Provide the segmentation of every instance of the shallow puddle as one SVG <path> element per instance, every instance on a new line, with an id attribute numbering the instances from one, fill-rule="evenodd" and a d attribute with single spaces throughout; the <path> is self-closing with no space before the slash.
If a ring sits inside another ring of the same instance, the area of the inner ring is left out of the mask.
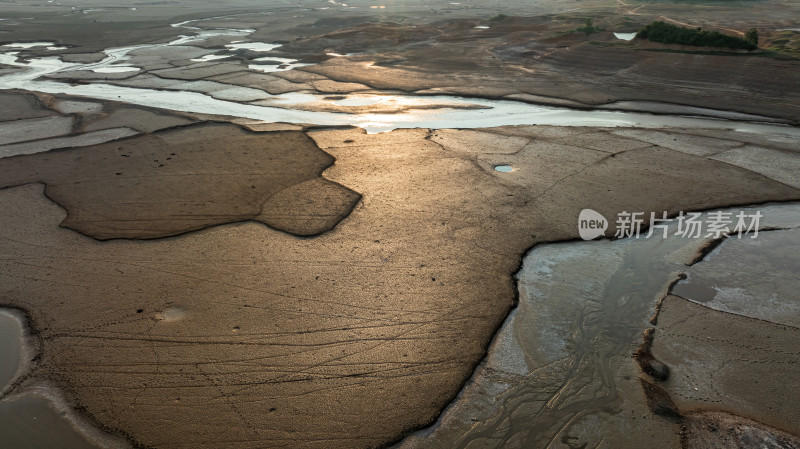
<path id="1" fill-rule="evenodd" d="M 22 327 L 19 319 L 8 312 L 4 310 L 0 310 L 0 391 L 3 391 L 7 385 L 15 376 L 19 367 Z"/>
<path id="2" fill-rule="evenodd" d="M 27 49 L 37 47 L 50 47 L 55 45 L 55 42 L 20 42 L 18 43 L 11 43 L 2 45 L 1 47 L 7 47 L 14 48 Z"/>
<path id="3" fill-rule="evenodd" d="M 170 322 L 177 321 L 183 319 L 187 315 L 187 311 L 179 307 L 167 307 L 164 311 L 156 313 L 155 318 L 161 321 Z"/>
<path id="4" fill-rule="evenodd" d="M 18 449 L 96 449 L 99 447 L 90 443 L 71 426 L 64 414 L 56 411 L 50 407 L 47 400 L 34 396 L 23 396 L 11 400 L 0 402 L 0 432 L 3 447 Z"/>
<path id="5" fill-rule="evenodd" d="M 113 66 L 111 67 L 105 67 L 94 69 L 93 68 L 93 72 L 100 73 L 118 73 L 137 72 L 141 70 L 137 67 L 125 66 Z"/>
<path id="6" fill-rule="evenodd" d="M 513 168 L 509 165 L 497 165 L 493 167 L 495 171 L 504 173 L 508 173 L 513 171 Z"/>
<path id="7" fill-rule="evenodd" d="M 198 58 L 190 59 L 190 61 L 195 62 L 206 62 L 215 60 L 222 59 L 230 58 L 233 55 L 227 54 L 209 54 Z"/>
<path id="8" fill-rule="evenodd" d="M 266 58 L 269 62 L 275 61 L 275 63 L 266 62 L 259 64 L 248 64 L 249 69 L 261 72 L 268 73 L 290 70 L 299 67 L 311 65 L 307 63 L 301 63 L 295 60 L 278 61 L 279 58 Z"/>
<path id="9" fill-rule="evenodd" d="M 713 300 L 717 294 L 717 290 L 706 283 L 706 281 L 689 276 L 686 280 L 680 282 L 673 287 L 672 292 L 674 294 L 701 303 L 706 303 Z"/>
<path id="10" fill-rule="evenodd" d="M 282 44 L 277 44 L 258 42 L 243 42 L 239 43 L 232 43 L 225 46 L 233 50 L 243 49 L 255 51 L 260 52 L 266 52 L 278 48 L 282 46 Z"/>
<path id="11" fill-rule="evenodd" d="M 618 39 L 628 41 L 634 39 L 637 33 L 616 33 L 615 31 L 614 36 Z"/>

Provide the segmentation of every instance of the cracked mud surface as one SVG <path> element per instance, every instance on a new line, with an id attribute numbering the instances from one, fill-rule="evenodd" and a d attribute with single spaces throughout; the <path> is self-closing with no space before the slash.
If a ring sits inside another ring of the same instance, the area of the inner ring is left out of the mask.
<path id="1" fill-rule="evenodd" d="M 6 256 L 2 259 L 2 302 L 29 310 L 33 327 L 43 342 L 43 353 L 31 376 L 57 379 L 75 402 L 98 421 L 144 445 L 164 448 L 229 446 L 368 447 L 394 441 L 409 429 L 431 423 L 484 356 L 484 347 L 512 305 L 516 262 L 535 241 L 575 238 L 574 219 L 586 204 L 610 214 L 629 207 L 652 211 L 707 208 L 722 203 L 752 203 L 800 198 L 796 189 L 731 165 L 627 139 L 628 151 L 618 153 L 619 141 L 610 141 L 613 151 L 570 146 L 570 139 L 603 142 L 609 131 L 542 127 L 497 128 L 483 140 L 474 130 L 470 139 L 451 138 L 457 131 L 400 130 L 371 136 L 359 130 L 323 130 L 307 132 L 314 142 L 337 160 L 323 176 L 364 196 L 353 212 L 330 232 L 305 240 L 251 222 L 219 226 L 164 240 L 99 242 L 58 226 L 66 213 L 43 195 L 43 186 L 34 184 L 0 190 Z M 83 150 L 68 150 L 18 158 L 64 157 Z M 514 173 L 498 173 L 491 168 L 498 162 L 514 164 Z M 293 141 L 302 137 L 296 133 L 266 134 L 271 138 Z M 489 144 L 497 133 L 508 135 L 504 149 Z M 231 128 L 212 126 L 224 134 Z"/>

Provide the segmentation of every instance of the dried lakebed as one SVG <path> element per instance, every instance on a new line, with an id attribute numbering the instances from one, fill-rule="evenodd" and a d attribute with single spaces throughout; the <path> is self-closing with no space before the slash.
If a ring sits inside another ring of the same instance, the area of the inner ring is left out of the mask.
<path id="1" fill-rule="evenodd" d="M 590 248 L 598 247 L 597 252 L 574 248 L 581 244 L 556 244 L 539 246 L 530 253 L 519 275 L 521 305 L 512 314 L 496 339 L 485 366 L 480 368 L 459 398 L 445 414 L 437 427 L 414 436 L 405 443 L 409 445 L 457 447 L 471 443 L 492 446 L 560 443 L 572 446 L 604 440 L 611 443 L 624 436 L 632 426 L 638 429 L 643 440 L 655 434 L 672 441 L 676 438 L 672 427 L 663 425 L 661 416 L 650 414 L 635 367 L 629 357 L 639 342 L 639 336 L 659 297 L 703 241 L 651 242 L 654 247 L 638 247 L 639 243 L 628 241 L 585 243 Z M 4 61 L 13 65 L 22 66 L 23 70 L 0 78 L 2 86 L 34 91 L 75 95 L 189 112 L 210 113 L 277 122 L 310 123 L 325 125 L 356 125 L 371 131 L 381 131 L 396 128 L 484 127 L 493 125 L 552 123 L 574 126 L 615 126 L 707 128 L 747 130 L 754 133 L 798 135 L 797 129 L 783 126 L 685 117 L 659 116 L 602 111 L 578 111 L 535 106 L 517 102 L 466 99 L 455 97 L 418 97 L 403 95 L 348 95 L 334 99 L 316 94 L 273 96 L 267 95 L 262 99 L 280 106 L 267 106 L 227 101 L 199 92 L 184 92 L 124 87 L 100 83 L 74 86 L 59 82 L 38 80 L 39 76 L 61 72 L 67 68 L 59 59 L 33 59 L 26 63 L 18 62 L 16 56 L 6 54 Z M 206 304 L 172 305 L 173 298 L 165 298 L 166 303 L 157 309 L 137 309 L 137 298 L 129 295 L 130 307 L 116 321 L 93 323 L 88 318 L 85 330 L 75 333 L 54 334 L 54 338 L 74 339 L 89 348 L 95 335 L 90 335 L 93 328 L 109 329 L 105 337 L 112 339 L 120 333 L 137 336 L 156 329 L 164 341 L 152 340 L 153 347 L 137 353 L 139 368 L 113 368 L 119 375 L 150 382 L 149 375 L 170 377 L 160 371 L 147 373 L 152 368 L 148 363 L 154 357 L 183 362 L 187 355 L 174 349 L 184 343 L 183 336 L 172 335 L 162 326 L 169 325 L 195 333 L 199 322 L 218 333 L 219 340 L 203 342 L 209 345 L 227 345 L 244 335 L 257 348 L 256 340 L 269 339 L 271 347 L 292 347 L 280 337 L 293 334 L 289 330 L 275 329 L 271 335 L 246 334 L 259 326 L 251 320 L 241 323 L 237 321 L 218 323 L 219 317 L 228 317 L 231 310 L 211 309 L 218 306 L 210 299 Z M 459 336 L 463 331 L 462 322 L 450 321 L 456 309 L 437 317 L 434 324 L 426 324 L 432 310 L 440 310 L 432 301 L 427 309 L 410 308 L 396 313 L 404 316 L 411 315 L 410 321 L 391 324 L 403 329 L 397 338 L 389 338 L 376 332 L 373 336 L 372 326 L 359 327 L 364 319 L 369 323 L 386 320 L 384 309 L 368 310 L 369 318 L 364 318 L 363 305 L 328 304 L 329 308 L 340 307 L 338 311 L 325 319 L 334 323 L 318 328 L 317 336 L 343 328 L 362 333 L 347 337 L 357 341 L 386 341 L 398 346 L 391 351 L 383 351 L 377 358 L 384 364 L 394 366 L 386 371 L 415 369 L 426 364 L 456 364 L 460 362 L 423 354 L 410 354 L 420 360 L 406 365 L 397 361 L 417 347 L 404 337 L 409 333 L 419 340 L 440 338 L 441 321 L 447 321 L 447 326 L 460 327 Z M 171 401 L 186 403 L 187 407 L 209 407 L 214 405 L 197 399 L 212 397 L 218 402 L 230 401 L 236 424 L 247 423 L 243 413 L 250 417 L 278 416 L 292 411 L 293 402 L 273 393 L 240 394 L 239 398 L 256 396 L 278 401 L 278 405 L 234 401 L 238 392 L 265 387 L 259 383 L 243 384 L 240 369 L 228 371 L 224 360 L 218 363 L 207 352 L 196 356 L 194 366 L 190 362 L 180 369 L 191 369 L 200 381 L 188 388 L 184 385 L 165 386 L 164 391 L 178 392 Z M 298 373 L 289 372 L 292 365 L 272 366 L 275 383 L 285 382 L 280 394 L 289 388 L 288 397 L 308 395 L 306 391 L 292 389 L 310 380 L 339 379 L 338 389 L 356 388 L 359 377 L 368 377 L 374 373 L 350 372 L 351 366 L 364 362 L 359 349 L 347 355 L 347 363 L 320 366 L 315 363 Z M 486 166 L 493 176 L 507 176 L 497 179 L 499 184 L 521 182 L 510 176 L 518 175 L 527 177 L 529 165 L 537 162 L 536 156 L 551 156 L 541 148 L 534 148 L 528 156 L 519 147 L 520 154 L 510 151 L 506 154 L 494 155 Z M 286 290 L 277 294 L 286 307 L 279 312 L 288 324 L 299 314 L 293 309 L 307 307 L 287 287 L 292 284 L 309 285 L 320 278 L 304 272 L 302 282 L 289 280 L 298 275 L 275 265 L 271 269 L 280 274 L 273 277 L 286 284 Z M 134 434 L 151 438 L 148 444 L 178 444 L 173 441 L 164 443 L 158 440 L 161 436 L 141 432 L 155 422 L 128 410 L 105 410 L 102 398 L 98 395 L 93 406 L 98 415 L 107 412 L 106 419 L 116 419 L 115 415 L 124 414 L 139 427 Z M 400 251 L 385 252 L 380 258 L 357 257 L 358 262 L 379 260 L 378 265 L 366 264 L 361 269 L 368 270 L 400 259 L 404 262 L 393 269 L 427 273 L 432 270 L 418 262 L 428 260 L 397 257 Z M 745 146 L 717 159 L 736 165 L 756 165 L 755 171 L 774 173 L 775 166 L 762 167 L 763 159 L 753 161 L 751 148 Z M 320 143 L 329 140 L 326 150 L 339 152 L 340 165 L 348 166 L 346 146 L 363 136 L 327 137 L 323 130 L 317 137 Z M 131 395 L 132 403 L 141 400 L 139 407 L 152 415 L 164 409 L 163 397 L 149 396 L 148 388 L 142 388 L 140 394 Z M 229 432 L 228 438 L 238 437 L 247 432 L 262 432 L 247 438 L 269 438 L 275 441 L 285 441 L 283 435 L 263 435 L 275 429 L 233 428 L 223 429 L 228 422 L 212 420 L 223 432 Z M 116 49 L 108 51 L 109 59 L 101 63 L 70 66 L 85 71 L 101 70 L 111 65 L 124 62 L 128 49 Z M 325 273 L 321 278 L 332 283 L 331 289 L 335 290 L 340 273 L 333 261 L 322 262 L 324 253 L 312 257 Z M 458 136 L 443 134 L 422 135 L 424 142 L 431 145 L 425 151 L 440 151 L 450 145 Z M 319 111 L 332 105 L 346 107 L 379 106 L 376 110 L 397 109 L 397 113 L 376 112 L 355 113 Z M 376 292 L 391 292 L 398 287 L 375 281 L 374 272 L 371 280 L 369 275 L 352 284 L 362 291 L 373 282 L 372 289 Z M 672 360 L 672 366 L 679 366 L 683 356 L 678 352 L 672 355 L 659 345 L 671 336 L 661 339 L 657 333 L 654 354 Z M 171 285 L 176 282 L 168 278 L 174 260 L 161 260 L 158 274 L 149 273 L 159 282 Z M 467 216 L 463 221 L 470 226 L 456 226 L 458 235 L 467 238 L 485 228 L 484 223 L 473 222 Z M 319 346 L 325 360 L 337 361 L 342 357 L 339 351 L 326 348 L 332 342 L 309 340 L 309 346 Z M 409 208 L 404 215 L 382 217 L 373 221 L 393 226 L 391 218 L 406 217 L 424 209 L 435 209 L 439 200 L 448 202 L 452 198 L 441 198 L 432 206 Z M 434 272 L 425 281 L 451 284 L 465 282 L 460 277 Z M 364 172 L 383 170 L 398 162 L 399 154 L 387 158 Z M 243 363 L 242 370 L 253 370 L 246 356 L 259 360 L 266 356 L 262 353 L 245 352 L 237 363 Z M 341 183 L 358 191 L 386 183 L 385 179 L 376 184 L 371 180 L 359 184 L 352 181 Z M 386 137 L 385 147 L 374 145 L 378 149 L 402 146 L 402 133 Z M 362 435 L 361 441 L 385 441 L 398 433 L 391 429 L 380 436 Z M 479 310 L 460 318 L 463 322 L 475 325 L 479 321 L 487 321 Z M 82 389 L 96 388 L 82 377 L 106 374 L 87 372 L 75 374 Z M 75 355 L 99 366 L 105 366 L 102 357 L 95 358 L 91 351 Z M 576 285 L 546 283 L 553 280 L 556 272 L 561 273 L 561 278 L 572 278 Z M 243 228 L 233 228 L 204 234 L 218 237 L 240 232 Z M 436 177 L 453 169 L 449 160 L 447 166 L 430 166 Z M 368 197 L 364 209 L 374 211 L 379 195 Z M 180 238 L 163 242 L 173 247 L 175 254 L 182 250 Z M 128 350 L 122 340 L 116 340 L 111 350 L 122 353 Z M 423 391 L 415 384 L 402 384 L 398 391 Z M 155 260 L 162 252 L 140 254 L 138 260 Z M 637 130 L 620 130 L 619 134 L 607 135 L 614 138 L 636 134 Z M 142 270 L 136 263 L 118 263 L 118 268 Z M 467 288 L 446 291 L 448 298 L 458 294 L 468 295 Z M 398 377 L 420 379 L 429 374 L 424 371 Z M 344 290 L 334 296 L 340 300 L 357 293 Z M 787 427 L 767 416 L 760 419 L 781 428 Z M 86 240 L 76 239 L 69 243 L 77 249 L 86 244 Z M 236 305 L 231 301 L 222 301 L 247 309 L 253 304 L 249 300 Z M 298 430 L 310 434 L 309 440 L 314 440 L 317 428 Z M 432 326 L 430 334 L 419 332 L 415 326 Z M 332 246 L 348 247 L 352 241 L 334 241 Z M 111 270 L 112 263 L 106 264 L 110 273 L 103 273 L 110 279 L 119 275 Z M 104 252 L 101 244 L 92 250 L 92 258 Z M 511 259 L 512 250 L 491 253 Z M 186 391 L 194 388 L 209 388 L 194 396 Z M 413 183 L 409 182 L 407 187 L 417 188 L 426 179 L 418 179 Z M 581 274 L 590 273 L 596 281 L 573 275 L 576 271 Z M 210 258 L 206 267 L 211 267 L 210 259 L 224 259 L 227 251 Z M 790 171 L 784 185 L 797 183 Z M 487 163 L 485 155 L 475 158 L 476 165 Z M 759 408 L 753 406 L 747 415 L 755 418 Z M 90 365 L 70 360 L 60 360 L 81 367 Z M 665 389 L 672 395 L 685 389 L 679 384 L 676 390 Z M 361 158 L 381 156 L 382 149 L 371 155 L 363 154 Z M 26 204 L 35 202 L 36 192 L 30 191 L 30 199 Z M 254 264 L 264 262 L 255 254 L 251 254 Z M 263 270 L 259 269 L 249 275 L 263 277 Z M 215 319 L 203 318 L 203 313 L 209 310 Z M 189 42 L 185 41 L 174 41 L 163 48 Z M 238 274 L 230 279 L 229 284 L 239 283 Z M 386 204 L 399 204 L 402 199 L 394 198 Z M 444 227 L 446 223 L 438 224 L 440 217 L 434 214 L 437 227 Z M 474 393 L 482 389 L 489 391 L 489 396 Z M 213 278 L 229 276 L 225 273 L 215 272 Z M 339 238 L 341 229 L 326 238 Z M 479 383 L 480 377 L 488 377 L 490 383 Z M 375 242 L 384 237 L 383 233 L 375 233 Z M 668 311 L 674 310 L 671 299 L 666 305 Z M 191 414 L 190 408 L 179 408 L 180 412 Z M 209 420 L 197 427 L 209 429 Z M 407 182 L 402 178 L 389 178 L 398 183 Z M 123 389 L 124 381 L 110 387 Z M 100 297 L 107 297 L 108 292 L 94 292 Z M 5 405 L 13 404 L 12 397 L 6 397 Z M 185 275 L 203 268 L 191 267 Z M 496 295 L 510 297 L 509 292 L 503 291 Z M 291 357 L 298 353 L 293 350 L 285 350 Z M 419 165 L 407 173 L 419 173 Z M 603 291 L 600 298 L 588 294 Z M 281 356 L 270 354 L 269 358 L 282 360 Z M 584 149 L 586 160 L 593 151 Z M 297 242 L 291 240 L 287 247 L 292 249 Z M 276 241 L 287 236 L 269 236 Z M 328 411 L 339 416 L 348 416 L 337 411 Z M 81 272 L 69 275 L 81 279 Z M 453 184 L 452 189 L 464 188 L 459 184 Z M 226 249 L 225 243 L 212 246 Z M 647 135 L 648 139 L 658 139 L 657 135 Z M 376 419 L 384 417 L 379 412 L 375 412 Z M 196 253 L 192 259 L 206 257 Z M 736 407 L 729 412 L 739 412 L 741 407 Z M 72 239 L 76 236 L 62 236 L 58 238 Z M 427 232 L 415 232 L 415 238 Z M 247 315 L 259 313 L 248 309 Z M 144 247 L 154 249 L 158 243 Z M 265 310 L 273 305 L 261 304 Z M 311 105 L 300 111 L 300 105 Z M 190 298 L 177 298 L 179 303 Z M 402 402 L 407 398 L 392 397 Z M 362 408 L 372 406 L 365 401 Z M 205 247 L 196 242 L 196 249 Z M 179 290 L 190 288 L 181 284 Z M 370 346 L 363 351 L 375 351 Z M 198 297 L 206 292 L 196 291 Z M 54 302 L 48 306 L 61 307 Z M 541 309 L 550 312 L 546 317 Z M 736 201 L 743 200 L 740 196 L 735 196 Z M 71 247 L 64 254 L 72 254 Z M 385 282 L 391 283 L 396 275 Z M 47 208 L 48 215 L 55 213 Z M 297 420 L 291 417 L 278 419 Z M 506 198 L 512 195 L 502 192 Z M 237 240 L 232 237 L 226 243 Z M 105 258 L 117 256 L 105 254 Z M 334 345 L 342 344 L 334 339 Z M 685 403 L 675 399 L 681 406 Z M 534 254 L 537 259 L 530 261 Z M 385 235 L 395 235 L 387 231 Z M 91 427 L 81 427 L 85 431 Z"/>
<path id="2" fill-rule="evenodd" d="M 560 447 L 560 443 L 619 446 L 660 441 L 663 447 L 680 447 L 679 420 L 650 413 L 635 362 L 631 357 L 661 300 L 670 291 L 694 303 L 725 314 L 724 322 L 755 318 L 771 326 L 789 325 L 796 331 L 800 318 L 793 276 L 799 262 L 796 256 L 800 247 L 800 204 L 744 209 L 747 214 L 764 214 L 757 239 L 751 234 L 726 239 L 699 263 L 687 267 L 712 240 L 676 237 L 676 226 L 669 227 L 670 237 L 631 238 L 608 241 L 543 244 L 530 251 L 517 275 L 520 302 L 496 335 L 486 359 L 434 427 L 409 436 L 398 448 L 433 448 L 504 447 Z M 743 358 L 761 357 L 726 341 L 716 332 L 710 347 L 700 349 L 692 339 L 711 340 L 704 332 L 679 333 L 677 346 L 667 324 L 657 331 L 655 355 L 673 369 L 667 388 L 692 424 L 692 403 L 713 396 L 712 410 L 739 413 L 793 432 L 798 415 L 782 386 L 780 366 L 800 358 L 800 353 L 761 361 L 764 371 L 756 380 L 751 371 L 724 366 Z M 41 388 L 38 394 L 5 398 L 0 405 L 4 433 L 20 448 L 46 447 L 56 441 L 64 448 L 96 448 L 71 426 L 75 417 L 47 406 L 52 389 Z M 0 352 L 3 356 L 3 383 L 15 377 L 22 344 L 21 316 L 0 309 Z M 759 423 L 739 418 L 732 421 L 739 428 L 748 425 L 762 444 L 793 440 L 791 436 Z M 782 350 L 785 338 L 760 341 L 762 354 Z M 693 425 L 690 438 L 709 444 L 705 426 Z M 736 384 L 760 384 L 762 388 L 732 388 L 718 378 L 728 374 Z M 164 311 L 164 320 L 180 320 L 186 312 L 175 307 Z M 105 446 L 121 446 L 121 441 L 105 441 Z M 92 437 L 98 431 L 79 426 Z M 674 320 L 667 309 L 664 320 Z M 689 347 L 679 342 L 688 338 Z"/>

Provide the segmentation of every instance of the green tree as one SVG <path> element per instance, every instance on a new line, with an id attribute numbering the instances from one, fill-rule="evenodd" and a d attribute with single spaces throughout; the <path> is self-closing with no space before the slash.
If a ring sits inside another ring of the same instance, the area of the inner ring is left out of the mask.
<path id="1" fill-rule="evenodd" d="M 756 28 L 752 28 L 746 32 L 745 36 L 745 40 L 746 40 L 756 46 L 758 45 L 758 32 Z"/>
<path id="2" fill-rule="evenodd" d="M 593 18 L 587 18 L 585 22 L 585 26 L 587 30 L 589 30 L 593 29 Z"/>
<path id="3" fill-rule="evenodd" d="M 714 31 L 705 31 L 699 28 L 693 29 L 677 26 L 660 21 L 657 21 L 643 27 L 637 34 L 638 38 L 662 43 L 697 46 L 726 47 L 724 48 L 755 50 L 757 46 L 753 41 L 733 36 L 727 35 Z M 757 31 L 755 37 L 757 40 Z"/>

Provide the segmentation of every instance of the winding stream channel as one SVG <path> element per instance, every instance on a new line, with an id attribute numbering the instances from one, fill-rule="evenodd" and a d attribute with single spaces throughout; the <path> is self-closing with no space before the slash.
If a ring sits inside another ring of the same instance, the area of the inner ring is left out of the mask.
<path id="1" fill-rule="evenodd" d="M 800 137 L 800 128 L 767 123 L 756 123 L 752 120 L 769 120 L 768 118 L 720 111 L 706 110 L 709 115 L 739 118 L 739 121 L 685 115 L 654 115 L 646 113 L 603 110 L 580 110 L 531 104 L 517 101 L 468 98 L 453 96 L 420 96 L 392 93 L 392 101 L 403 107 L 392 113 L 356 113 L 319 111 L 312 108 L 301 110 L 291 107 L 300 104 L 323 104 L 335 101 L 346 105 L 347 98 L 331 100 L 329 95 L 317 93 L 273 95 L 263 93 L 279 106 L 267 106 L 222 100 L 197 92 L 173 91 L 120 86 L 98 82 L 75 85 L 41 78 L 47 75 L 69 72 L 88 71 L 111 73 L 133 70 L 125 61 L 131 51 L 183 45 L 219 36 L 245 37 L 255 30 L 202 30 L 180 23 L 173 26 L 197 30 L 194 35 L 182 35 L 168 43 L 129 46 L 104 50 L 107 56 L 100 62 L 84 64 L 64 62 L 57 56 L 21 60 L 15 51 L 0 52 L 0 63 L 23 69 L 0 77 L 0 89 L 16 89 L 54 94 L 66 94 L 184 112 L 212 114 L 275 122 L 336 126 L 354 125 L 373 133 L 400 128 L 479 128 L 512 125 L 539 125 L 615 127 L 733 129 L 748 132 L 782 134 Z M 687 114 L 697 113 L 699 108 L 688 108 Z M 266 44 L 268 49 L 275 49 L 274 45 Z"/>

